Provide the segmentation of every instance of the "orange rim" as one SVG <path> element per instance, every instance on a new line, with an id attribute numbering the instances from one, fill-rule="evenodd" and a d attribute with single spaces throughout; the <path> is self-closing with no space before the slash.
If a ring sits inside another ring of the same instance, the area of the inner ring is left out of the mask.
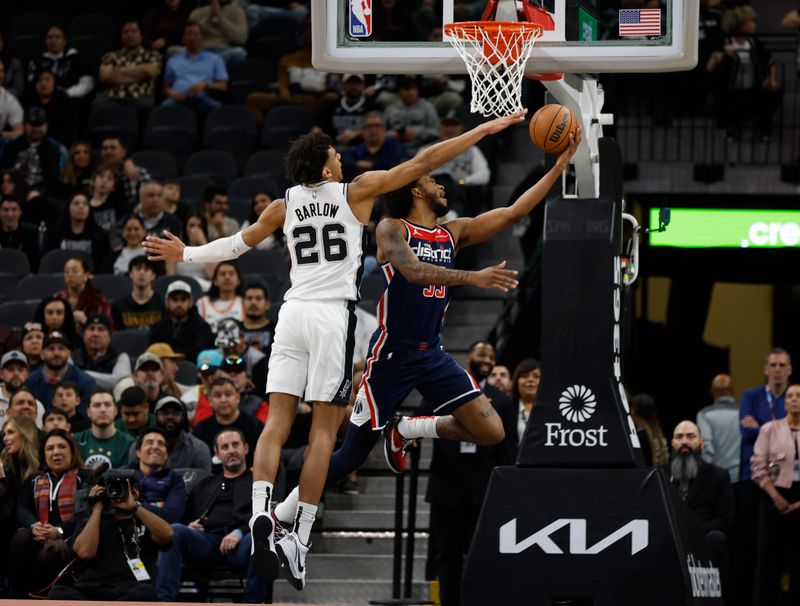
<path id="1" fill-rule="evenodd" d="M 444 26 L 443 31 L 447 36 L 458 38 L 474 40 L 477 39 L 476 30 L 482 30 L 496 37 L 501 30 L 516 32 L 520 32 L 536 38 L 540 37 L 543 33 L 543 29 L 541 25 L 529 22 L 491 21 L 467 21 L 461 22 L 448 23 Z"/>

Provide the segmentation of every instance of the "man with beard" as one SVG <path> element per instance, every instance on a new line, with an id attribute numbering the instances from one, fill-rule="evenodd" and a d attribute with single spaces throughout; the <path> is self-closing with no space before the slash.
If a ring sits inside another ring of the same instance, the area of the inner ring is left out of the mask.
<path id="1" fill-rule="evenodd" d="M 86 467 L 95 469 L 104 464 L 113 467 L 121 467 L 127 464 L 130 445 L 134 443 L 133 438 L 117 430 L 114 424 L 114 420 L 117 415 L 117 407 L 112 393 L 104 389 L 97 389 L 92 394 L 89 401 L 88 414 L 91 424 L 90 428 L 74 435 Z"/>
<path id="2" fill-rule="evenodd" d="M 199 480 L 189 495 L 184 518 L 189 524 L 172 524 L 174 539 L 170 549 L 161 553 L 158 562 L 158 596 L 161 601 L 175 601 L 181 582 L 182 565 L 185 558 L 190 565 L 211 569 L 222 562 L 226 562 L 236 569 L 247 570 L 247 579 L 244 592 L 244 603 L 263 603 L 268 586 L 254 572 L 249 563 L 251 536 L 248 526 L 251 509 L 250 493 L 253 473 L 247 468 L 246 460 L 249 448 L 242 432 L 234 427 L 219 431 L 214 440 L 214 455 L 222 462 L 222 472 Z"/>
<path id="3" fill-rule="evenodd" d="M 162 388 L 163 378 L 163 366 L 160 358 L 154 354 L 150 353 L 143 353 L 137 359 L 133 376 L 134 384 L 143 390 L 150 409 L 153 410 L 157 401 L 166 395 Z"/>
<path id="4" fill-rule="evenodd" d="M 20 389 L 29 375 L 27 359 L 23 353 L 17 350 L 13 350 L 5 353 L 0 360 L 0 379 L 2 379 L 2 385 L 0 385 L 0 430 L 1 432 L 7 419 L 7 411 L 9 407 L 9 402 L 14 393 Z M 37 402 L 37 407 L 36 422 L 38 427 L 42 427 L 43 417 L 45 410 L 41 402 Z"/>
<path id="5" fill-rule="evenodd" d="M 150 411 L 150 407 L 144 390 L 140 387 L 136 385 L 132 385 L 124 389 L 117 400 L 118 407 L 120 412 L 119 417 L 115 421 L 115 425 L 118 430 L 128 435 L 135 440 L 138 437 L 141 431 L 148 427 L 152 427 L 154 423 L 154 416 Z"/>
<path id="6" fill-rule="evenodd" d="M 86 373 L 75 366 L 69 363 L 71 345 L 67 336 L 60 332 L 54 330 L 44 340 L 42 355 L 44 362 L 43 366 L 31 373 L 25 382 L 25 386 L 29 388 L 46 409 L 50 408 L 56 387 L 63 381 L 71 381 L 77 385 L 81 396 L 81 412 L 85 411 L 89 401 L 89 397 L 95 390 L 97 386 L 95 380 Z"/>
<path id="7" fill-rule="evenodd" d="M 214 347 L 214 337 L 208 324 L 201 318 L 193 301 L 191 288 L 189 284 L 182 280 L 176 280 L 169 285 L 166 292 L 165 308 L 167 312 L 161 320 L 152 326 L 150 334 L 150 344 L 161 342 L 169 344 L 174 351 L 184 354 L 186 358 L 191 360 L 195 359 L 202 350 Z"/>
<path id="8" fill-rule="evenodd" d="M 131 368 L 130 359 L 127 353 L 116 351 L 111 345 L 111 335 L 112 329 L 110 320 L 105 315 L 98 314 L 89 316 L 84 327 L 82 343 L 71 353 L 74 364 L 95 379 L 98 386 L 111 390 L 119 381 L 130 373 Z"/>
<path id="9" fill-rule="evenodd" d="M 510 394 L 511 390 L 511 374 L 509 368 L 503 365 L 495 365 L 488 378 L 488 383 L 504 393 Z"/>

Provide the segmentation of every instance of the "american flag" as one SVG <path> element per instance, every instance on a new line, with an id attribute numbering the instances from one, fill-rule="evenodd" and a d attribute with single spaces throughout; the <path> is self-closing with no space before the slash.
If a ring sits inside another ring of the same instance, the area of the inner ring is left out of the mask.
<path id="1" fill-rule="evenodd" d="M 661 9 L 625 9 L 619 11 L 619 35 L 631 37 L 640 36 L 657 36 L 661 35 Z"/>

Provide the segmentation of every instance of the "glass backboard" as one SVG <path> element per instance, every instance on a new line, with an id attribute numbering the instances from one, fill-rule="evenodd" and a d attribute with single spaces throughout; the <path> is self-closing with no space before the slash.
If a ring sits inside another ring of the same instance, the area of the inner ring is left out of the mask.
<path id="1" fill-rule="evenodd" d="M 697 62 L 698 0 L 531 0 L 523 0 L 550 12 L 554 26 L 535 46 L 526 68 L 527 74 L 554 72 L 588 73 L 676 71 L 691 69 Z M 483 0 L 462 2 L 454 0 L 312 0 L 313 62 L 318 69 L 335 73 L 357 72 L 372 73 L 464 73 L 465 66 L 442 33 L 443 25 L 451 22 L 480 20 L 487 3 Z M 516 20 L 515 12 L 523 3 L 510 0 L 501 0 L 496 20 Z"/>

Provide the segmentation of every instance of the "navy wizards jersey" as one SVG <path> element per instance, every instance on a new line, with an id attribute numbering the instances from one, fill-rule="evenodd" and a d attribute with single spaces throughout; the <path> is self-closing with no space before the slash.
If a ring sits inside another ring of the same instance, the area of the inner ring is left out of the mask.
<path id="1" fill-rule="evenodd" d="M 381 266 L 387 286 L 378 306 L 379 331 L 385 334 L 385 345 L 400 347 L 404 345 L 416 349 L 434 346 L 438 343 L 444 317 L 450 298 L 450 288 L 446 286 L 421 285 L 409 283 L 389 262 Z M 448 229 L 440 225 L 430 229 L 401 220 L 407 231 L 407 240 L 411 248 L 421 261 L 449 269 L 454 268 L 455 252 L 454 238 Z"/>

